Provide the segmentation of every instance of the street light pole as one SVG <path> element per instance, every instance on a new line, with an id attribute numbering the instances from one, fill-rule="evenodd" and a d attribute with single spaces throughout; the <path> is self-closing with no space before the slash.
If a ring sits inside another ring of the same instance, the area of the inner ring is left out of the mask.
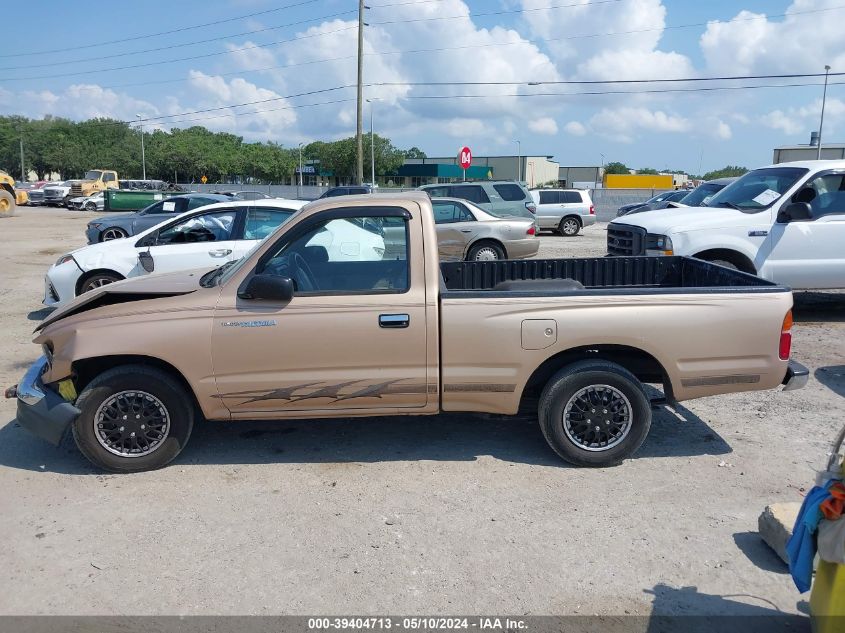
<path id="1" fill-rule="evenodd" d="M 518 147 L 517 164 L 517 175 L 516 179 L 518 183 L 521 181 L 521 140 L 515 140 Z"/>
<path id="2" fill-rule="evenodd" d="M 144 138 L 144 134 L 141 114 L 136 114 L 136 116 L 139 120 L 139 126 L 141 137 L 142 166 L 142 179 L 146 181 L 145 159 Z"/>
<path id="3" fill-rule="evenodd" d="M 302 148 L 303 144 L 301 141 L 298 146 L 299 152 L 299 172 L 297 198 L 301 198 L 301 189 L 303 184 L 302 161 Z"/>
<path id="4" fill-rule="evenodd" d="M 374 142 L 374 118 L 373 113 L 374 107 L 373 102 L 377 99 L 367 99 L 367 101 L 370 105 L 370 114 L 371 158 L 371 186 L 375 187 L 375 165 Z"/>
<path id="5" fill-rule="evenodd" d="M 358 43 L 357 58 L 358 62 L 357 69 L 357 102 L 356 135 L 357 157 L 356 164 L 356 184 L 360 186 L 363 182 L 363 133 L 362 129 L 363 125 L 363 33 L 364 21 L 364 0 L 359 0 L 358 17 Z"/>
<path id="6" fill-rule="evenodd" d="M 827 91 L 829 73 L 831 66 L 825 64 L 825 77 L 823 97 L 819 130 L 817 154 L 817 159 L 821 160 L 822 140 L 822 132 L 823 128 L 826 99 L 826 89 Z"/>
<path id="7" fill-rule="evenodd" d="M 24 152 L 22 132 L 21 130 L 20 143 L 20 149 L 21 171 L 21 180 L 25 183 L 27 179 L 26 176 L 24 158 Z"/>

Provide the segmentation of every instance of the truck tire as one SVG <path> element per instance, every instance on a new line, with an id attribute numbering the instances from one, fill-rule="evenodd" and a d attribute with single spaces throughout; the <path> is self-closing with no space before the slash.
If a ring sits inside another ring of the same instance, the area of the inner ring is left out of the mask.
<path id="1" fill-rule="evenodd" d="M 651 423 L 651 406 L 642 384 L 632 373 L 617 364 L 600 360 L 584 360 L 565 367 L 553 375 L 543 390 L 539 401 L 538 416 L 543 435 L 553 450 L 566 461 L 575 465 L 596 467 L 615 465 L 633 454 L 641 445 L 648 433 Z"/>
<path id="2" fill-rule="evenodd" d="M 569 216 L 562 219 L 558 227 L 560 234 L 567 237 L 572 237 L 579 234 L 581 227 L 581 223 L 575 216 Z"/>
<path id="3" fill-rule="evenodd" d="M 14 215 L 16 207 L 16 202 L 15 198 L 11 193 L 4 189 L 0 189 L 0 217 L 10 217 Z"/>
<path id="4" fill-rule="evenodd" d="M 182 386 L 168 374 L 157 369 L 141 365 L 124 365 L 109 370 L 99 375 L 83 389 L 75 405 L 82 412 L 72 425 L 73 438 L 82 454 L 97 467 L 111 472 L 126 473 L 153 470 L 165 466 L 181 452 L 191 435 L 194 413 L 190 396 Z"/>
<path id="5" fill-rule="evenodd" d="M 482 241 L 472 246 L 467 256 L 467 261 L 493 261 L 502 260 L 506 259 L 504 250 L 500 246 L 493 242 L 487 241 Z"/>

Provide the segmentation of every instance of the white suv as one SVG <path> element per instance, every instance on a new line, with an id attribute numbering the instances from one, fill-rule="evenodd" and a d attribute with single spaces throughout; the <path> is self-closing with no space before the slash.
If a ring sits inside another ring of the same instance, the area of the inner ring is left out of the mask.
<path id="1" fill-rule="evenodd" d="M 536 205 L 536 216 L 539 229 L 549 229 L 565 236 L 576 236 L 583 227 L 595 224 L 596 220 L 594 205 L 587 190 L 567 189 L 541 189 L 530 191 Z"/>
<path id="2" fill-rule="evenodd" d="M 713 196 L 706 207 L 691 207 L 662 209 L 620 218 L 608 225 L 607 248 L 609 255 L 677 255 L 692 256 L 758 275 L 763 278 L 798 289 L 845 288 L 845 160 L 829 161 L 783 163 L 751 171 Z"/>

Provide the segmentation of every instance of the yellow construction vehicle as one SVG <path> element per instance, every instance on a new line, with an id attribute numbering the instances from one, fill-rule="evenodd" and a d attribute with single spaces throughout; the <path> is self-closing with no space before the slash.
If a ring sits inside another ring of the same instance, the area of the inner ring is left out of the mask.
<path id="1" fill-rule="evenodd" d="M 70 192 L 69 197 L 90 196 L 106 189 L 118 189 L 119 185 L 118 176 L 116 171 L 110 170 L 95 169 L 86 172 L 83 180 L 73 184 Z"/>
<path id="2" fill-rule="evenodd" d="M 14 187 L 15 182 L 14 178 L 4 171 L 0 171 L 0 217 L 4 217 L 13 215 L 17 205 L 24 205 L 28 200 L 28 193 L 24 190 L 20 190 L 16 191 Z"/>

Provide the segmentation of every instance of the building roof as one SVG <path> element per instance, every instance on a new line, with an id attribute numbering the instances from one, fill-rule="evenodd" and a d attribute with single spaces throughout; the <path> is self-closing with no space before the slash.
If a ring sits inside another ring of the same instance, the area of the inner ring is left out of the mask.
<path id="1" fill-rule="evenodd" d="M 819 149 L 817 145 L 799 144 L 797 145 L 786 145 L 773 148 L 776 150 L 815 150 Z M 845 142 L 833 143 L 824 142 L 822 145 L 822 149 L 840 149 L 845 148 Z"/>

